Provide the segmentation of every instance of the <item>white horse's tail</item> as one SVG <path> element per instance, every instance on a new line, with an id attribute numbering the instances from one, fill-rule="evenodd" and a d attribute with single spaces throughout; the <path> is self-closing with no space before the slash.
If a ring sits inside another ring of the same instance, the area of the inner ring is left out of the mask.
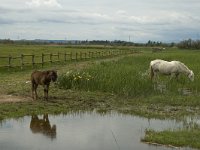
<path id="1" fill-rule="evenodd" d="M 150 63 L 150 75 L 151 81 L 153 79 L 154 75 L 153 69 Z"/>

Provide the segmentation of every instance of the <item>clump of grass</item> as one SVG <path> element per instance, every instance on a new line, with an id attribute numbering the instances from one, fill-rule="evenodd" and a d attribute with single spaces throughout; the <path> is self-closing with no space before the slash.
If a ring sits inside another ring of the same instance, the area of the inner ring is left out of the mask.
<path id="1" fill-rule="evenodd" d="M 58 81 L 58 83 L 57 81 L 59 87 L 61 87 L 65 89 L 73 89 L 71 88 L 79 89 L 81 85 L 83 86 L 84 84 L 84 86 L 88 84 L 89 80 L 93 79 L 92 78 L 92 77 L 89 73 L 82 71 L 81 72 L 77 71 L 69 71 L 65 74 L 63 74 L 59 76 Z"/>
<path id="2" fill-rule="evenodd" d="M 200 137 L 199 139 L 200 133 L 200 129 L 193 128 L 191 129 L 183 129 L 175 131 L 172 131 L 168 130 L 159 132 L 157 131 L 152 130 L 148 130 L 145 132 L 145 136 L 141 141 L 150 143 L 154 143 L 166 145 L 171 145 L 179 147 L 187 147 L 196 148 L 200 149 Z"/>
<path id="3" fill-rule="evenodd" d="M 72 72 L 64 74 L 59 77 L 58 82 L 59 87 L 67 89 L 73 88 L 78 89 L 82 89 L 92 91 L 100 91 L 113 93 L 124 96 L 135 96 L 146 95 L 152 93 L 152 85 L 150 80 L 149 80 L 147 68 L 142 67 L 141 71 L 136 64 L 136 67 L 131 64 L 124 63 L 118 62 L 103 62 L 101 63 L 96 65 L 90 68 L 83 70 L 80 72 Z"/>

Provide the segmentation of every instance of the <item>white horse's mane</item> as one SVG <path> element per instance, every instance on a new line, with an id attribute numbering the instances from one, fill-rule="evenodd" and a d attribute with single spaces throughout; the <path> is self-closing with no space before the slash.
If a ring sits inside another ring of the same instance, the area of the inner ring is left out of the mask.
<path id="1" fill-rule="evenodd" d="M 175 61 L 174 62 L 178 62 L 181 66 L 182 67 L 184 68 L 181 68 L 188 72 L 192 71 L 183 63 L 179 61 Z M 174 61 L 170 61 L 172 62 Z"/>

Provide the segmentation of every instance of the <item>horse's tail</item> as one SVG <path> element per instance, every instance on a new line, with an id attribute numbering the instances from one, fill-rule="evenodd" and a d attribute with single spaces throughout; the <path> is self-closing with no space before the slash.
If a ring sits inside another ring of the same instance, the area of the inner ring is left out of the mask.
<path id="1" fill-rule="evenodd" d="M 153 69 L 151 63 L 150 66 L 150 75 L 151 81 L 153 79 L 154 75 Z"/>

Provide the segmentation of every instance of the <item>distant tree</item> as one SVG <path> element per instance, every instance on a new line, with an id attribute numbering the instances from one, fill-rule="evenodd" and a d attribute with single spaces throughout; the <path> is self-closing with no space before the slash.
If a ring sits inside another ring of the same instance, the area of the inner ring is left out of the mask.
<path id="1" fill-rule="evenodd" d="M 0 40 L 0 43 L 7 44 L 13 44 L 15 42 L 13 40 L 7 39 L 2 39 L 4 40 Z"/>
<path id="2" fill-rule="evenodd" d="M 184 40 L 178 43 L 177 46 L 178 48 L 191 49 L 200 49 L 200 40 L 196 40 L 188 39 L 189 40 Z"/>

